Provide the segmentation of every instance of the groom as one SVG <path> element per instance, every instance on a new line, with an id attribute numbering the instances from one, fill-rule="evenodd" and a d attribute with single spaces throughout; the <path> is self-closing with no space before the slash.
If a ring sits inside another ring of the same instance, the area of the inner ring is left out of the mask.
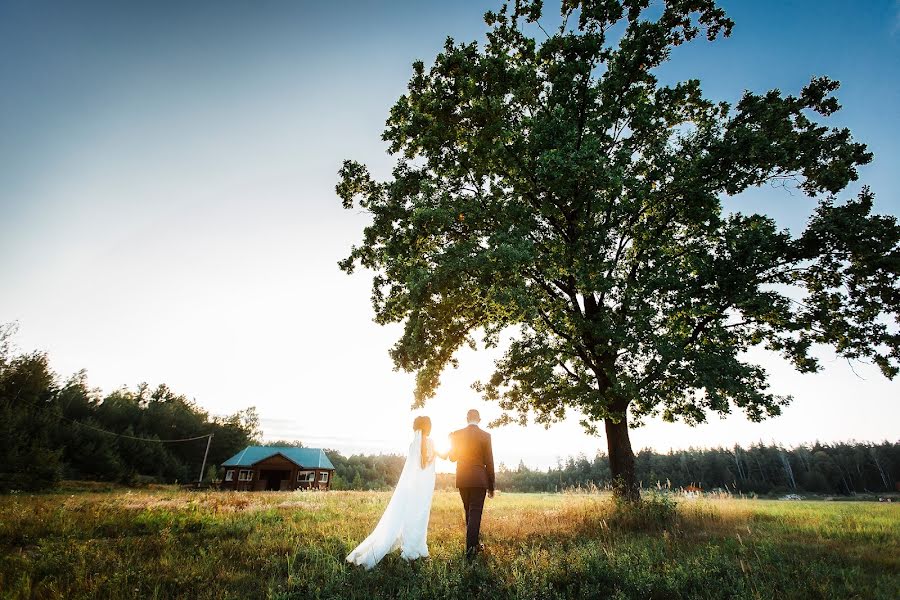
<path id="1" fill-rule="evenodd" d="M 490 434 L 479 428 L 480 416 L 478 410 L 472 409 L 467 412 L 468 427 L 450 433 L 450 449 L 448 459 L 457 463 L 456 474 L 456 486 L 459 490 L 463 502 L 466 519 L 466 556 L 469 561 L 484 547 L 479 542 L 480 524 L 486 495 L 493 498 L 495 478 Z"/>

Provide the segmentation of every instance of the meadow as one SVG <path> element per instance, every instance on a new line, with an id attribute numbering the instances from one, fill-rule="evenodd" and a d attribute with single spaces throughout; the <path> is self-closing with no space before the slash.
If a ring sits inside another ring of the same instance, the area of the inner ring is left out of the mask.
<path id="1" fill-rule="evenodd" d="M 464 532 L 460 501 L 454 492 L 436 492 L 429 531 L 430 558 L 408 564 L 393 553 L 371 572 L 344 563 L 344 556 L 373 528 L 390 495 L 384 492 L 279 492 L 259 493 L 189 492 L 172 489 L 73 491 L 37 495 L 15 494 L 0 497 L 0 597 L 8 598 L 593 598 L 900 598 L 900 505 L 866 502 L 812 502 L 724 499 L 651 499 L 642 510 L 621 509 L 607 496 L 596 494 L 500 494 L 487 504 L 482 536 L 488 551 L 472 566 L 462 560 Z"/>

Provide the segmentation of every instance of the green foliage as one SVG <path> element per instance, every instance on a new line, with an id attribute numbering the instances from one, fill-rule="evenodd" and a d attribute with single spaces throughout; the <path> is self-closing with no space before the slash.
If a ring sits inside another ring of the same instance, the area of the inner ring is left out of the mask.
<path id="1" fill-rule="evenodd" d="M 12 357 L 3 357 L 0 361 L 0 452 L 0 491 L 11 490 L 35 490 L 56 484 L 62 475 L 61 450 L 51 445 L 50 434 L 56 427 L 60 408 L 53 404 L 53 381 L 45 354 L 34 353 Z"/>
<path id="2" fill-rule="evenodd" d="M 187 438 L 213 433 L 207 465 L 219 464 L 259 437 L 259 424 L 255 409 L 250 408 L 225 418 L 212 417 L 193 402 L 162 385 L 152 390 L 144 382 L 134 391 L 123 388 L 101 397 L 98 391 L 90 388 L 83 369 L 62 383 L 49 368 L 45 353 L 12 354 L 9 338 L 16 329 L 8 325 L 0 329 L 0 441 L 0 491 L 42 489 L 56 485 L 61 477 L 81 479 L 99 479 L 137 484 L 151 482 L 195 481 L 200 472 L 206 438 L 171 445 L 155 441 Z"/>
<path id="3" fill-rule="evenodd" d="M 278 447 L 289 447 L 304 448 L 305 446 L 301 441 L 297 440 L 276 440 L 278 441 L 264 443 L 263 446 Z"/>
<path id="4" fill-rule="evenodd" d="M 610 521 L 615 526 L 628 531 L 663 531 L 669 529 L 675 524 L 677 503 L 669 496 L 661 493 L 649 493 L 642 496 L 639 502 L 628 502 L 621 500 L 617 495 L 613 500 L 615 508 L 611 515 Z"/>
<path id="5" fill-rule="evenodd" d="M 398 480 L 406 458 L 398 455 L 352 455 L 348 457 L 333 449 L 327 449 L 326 452 L 335 467 L 335 477 L 332 481 L 332 489 L 369 490 L 382 490 L 393 488 Z"/>
<path id="6" fill-rule="evenodd" d="M 778 446 L 757 444 L 746 448 L 736 445 L 732 448 L 692 449 L 660 453 L 647 449 L 637 452 L 635 464 L 635 477 L 644 490 L 675 490 L 695 486 L 707 492 L 718 491 L 734 494 L 766 494 L 781 495 L 792 492 L 837 495 L 887 493 L 895 491 L 895 482 L 900 481 L 900 443 L 885 442 L 878 444 L 857 442 L 826 444 L 818 443 L 787 449 Z M 514 470 L 500 468 L 497 474 L 497 486 L 500 490 L 519 492 L 553 492 L 577 489 L 611 489 L 612 478 L 608 455 L 599 453 L 589 461 L 586 456 L 572 457 L 545 471 L 532 470 L 523 465 Z"/>
<path id="7" fill-rule="evenodd" d="M 646 448 L 636 454 L 635 477 L 645 491 L 676 491 L 689 486 L 698 487 L 707 492 L 717 491 L 729 494 L 761 494 L 778 496 L 793 492 L 835 495 L 893 493 L 895 481 L 900 481 L 900 443 L 883 442 L 879 444 L 856 442 L 826 444 L 818 443 L 787 449 L 774 445 L 756 444 L 746 448 L 736 445 L 732 448 L 690 449 L 659 453 Z M 573 490 L 612 490 L 612 475 L 608 454 L 599 451 L 592 459 L 582 455 L 569 458 L 546 470 L 531 470 L 522 462 L 513 470 L 501 464 L 497 471 L 497 488 L 505 492 L 563 492 Z M 389 490 L 396 486 L 405 458 L 397 455 L 359 455 L 345 456 L 336 450 L 328 449 L 327 453 L 337 469 L 331 484 L 332 490 Z M 455 474 L 438 472 L 436 488 L 455 491 Z"/>
<path id="8" fill-rule="evenodd" d="M 769 392 L 765 369 L 747 360 L 745 350 L 758 345 L 778 352 L 802 372 L 820 369 L 812 350 L 817 343 L 831 345 L 842 358 L 872 360 L 890 378 L 900 365 L 900 287 L 900 228 L 894 218 L 872 214 L 873 193 L 865 187 L 856 199 L 836 198 L 873 155 L 847 131 L 819 123 L 839 109 L 836 81 L 816 76 L 797 94 L 745 92 L 735 106 L 705 98 L 698 79 L 662 86 L 653 72 L 670 58 L 672 48 L 704 36 L 709 42 L 730 34 L 733 23 L 712 0 L 665 0 L 661 12 L 649 11 L 645 0 L 564 0 L 561 7 L 563 25 L 538 42 L 533 36 L 544 3 L 523 0 L 486 14 L 487 43 L 458 43 L 450 38 L 429 67 L 416 61 L 407 90 L 391 110 L 383 137 L 398 160 L 389 180 L 375 181 L 361 163 L 345 161 L 336 190 L 346 208 L 361 207 L 373 219 L 340 267 L 350 274 L 358 265 L 374 271 L 372 299 L 377 323 L 403 323 L 403 334 L 390 352 L 396 367 L 416 373 L 415 406 L 434 395 L 440 376 L 462 345 L 498 346 L 504 333 L 512 338 L 492 377 L 475 387 L 504 410 L 503 421 L 553 423 L 577 408 L 588 431 L 660 413 L 665 419 L 704 422 L 707 413 L 741 408 L 754 422 L 779 413 L 790 398 Z M 723 213 L 721 199 L 767 183 L 793 184 L 819 203 L 805 231 L 796 238 L 765 214 Z M 630 443 L 626 430 L 608 438 L 616 472 L 632 480 Z"/>

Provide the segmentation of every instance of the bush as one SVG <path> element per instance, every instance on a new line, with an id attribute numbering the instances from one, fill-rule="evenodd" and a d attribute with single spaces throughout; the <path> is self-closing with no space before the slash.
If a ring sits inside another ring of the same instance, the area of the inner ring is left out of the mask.
<path id="1" fill-rule="evenodd" d="M 164 483 L 161 477 L 136 474 L 131 474 L 122 482 L 131 487 L 146 487 L 151 485 Z"/>
<path id="2" fill-rule="evenodd" d="M 635 503 L 625 501 L 617 497 L 613 499 L 614 509 L 611 515 L 611 524 L 630 531 L 659 531 L 671 528 L 675 523 L 677 503 L 667 494 L 655 492 L 645 492 L 639 501 Z"/>

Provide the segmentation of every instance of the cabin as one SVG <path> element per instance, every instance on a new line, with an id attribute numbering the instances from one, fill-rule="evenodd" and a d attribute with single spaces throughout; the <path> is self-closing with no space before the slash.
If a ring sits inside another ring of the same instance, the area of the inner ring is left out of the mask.
<path id="1" fill-rule="evenodd" d="M 219 489 L 241 491 L 286 490 L 307 489 L 328 490 L 334 477 L 335 467 L 322 449 L 310 448 L 263 446 L 249 446 L 223 463 L 225 473 Z"/>

